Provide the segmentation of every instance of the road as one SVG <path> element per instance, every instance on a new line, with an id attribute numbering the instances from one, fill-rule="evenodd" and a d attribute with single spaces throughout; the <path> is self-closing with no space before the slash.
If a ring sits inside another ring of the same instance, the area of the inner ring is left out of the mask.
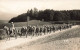
<path id="1" fill-rule="evenodd" d="M 49 35 L 42 38 L 40 38 L 36 40 L 26 43 L 22 44 L 18 46 L 12 47 L 6 50 L 80 50 L 80 26 L 77 26 L 77 27 L 65 30 L 58 32 L 54 34 Z M 17 43 L 16 42 L 16 44 L 17 44 Z"/>

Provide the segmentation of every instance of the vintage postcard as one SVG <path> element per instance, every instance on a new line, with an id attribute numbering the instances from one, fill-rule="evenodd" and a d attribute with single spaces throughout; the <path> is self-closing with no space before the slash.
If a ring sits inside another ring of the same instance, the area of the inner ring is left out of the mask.
<path id="1" fill-rule="evenodd" d="M 80 50 L 80 0 L 0 0 L 0 50 Z"/>

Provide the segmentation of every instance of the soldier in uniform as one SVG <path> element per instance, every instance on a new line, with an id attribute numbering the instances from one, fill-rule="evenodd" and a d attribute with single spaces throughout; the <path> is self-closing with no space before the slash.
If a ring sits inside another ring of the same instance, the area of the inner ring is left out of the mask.
<path id="1" fill-rule="evenodd" d="M 21 33 L 22 37 L 24 34 L 24 30 L 25 30 L 23 26 L 21 29 Z"/>
<path id="2" fill-rule="evenodd" d="M 39 28 L 40 27 L 36 26 L 36 34 L 38 37 L 39 33 Z"/>
<path id="3" fill-rule="evenodd" d="M 15 39 L 17 39 L 18 30 L 19 29 L 15 28 L 14 33 Z"/>
<path id="4" fill-rule="evenodd" d="M 55 28 L 56 27 L 52 26 L 53 28 L 53 32 L 55 32 Z"/>
<path id="5" fill-rule="evenodd" d="M 11 22 L 10 34 L 13 36 L 14 36 L 15 30 L 14 24 L 15 23 Z"/>
<path id="6" fill-rule="evenodd" d="M 43 31 L 43 27 L 41 25 L 40 30 L 40 35 L 42 35 Z"/>
<path id="7" fill-rule="evenodd" d="M 28 29 L 29 28 L 25 27 L 25 33 L 26 39 L 28 34 Z"/>
<path id="8" fill-rule="evenodd" d="M 34 36 L 36 31 L 36 27 L 34 26 L 32 26 L 32 36 Z"/>

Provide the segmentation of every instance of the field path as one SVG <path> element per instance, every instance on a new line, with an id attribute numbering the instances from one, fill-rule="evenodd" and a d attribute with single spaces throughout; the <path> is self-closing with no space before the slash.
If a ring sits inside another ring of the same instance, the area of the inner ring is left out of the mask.
<path id="1" fill-rule="evenodd" d="M 80 31 L 80 26 L 76 25 L 77 26 L 73 26 L 72 28 L 60 31 L 57 31 L 54 33 L 49 34 L 37 37 L 33 37 L 31 40 L 31 37 L 25 38 L 17 38 L 19 39 L 10 38 L 12 39 L 7 41 L 5 40 L 1 42 L 0 43 L 0 50 L 52 50 L 54 48 L 55 49 L 56 48 L 61 46 L 60 45 L 63 45 L 59 43 L 63 43 L 66 42 L 70 41 L 66 39 L 71 39 L 71 41 L 73 37 L 79 37 L 80 36 L 79 31 L 80 33 L 79 29 Z M 57 46 L 55 45 L 59 45 L 59 46 L 55 47 Z M 75 35 L 75 33 L 76 33 L 76 34 Z M 68 44 L 69 43 L 67 43 L 67 44 Z M 53 46 L 53 44 L 54 44 L 54 45 Z M 37 47 L 37 48 L 36 49 L 36 47 Z M 48 49 L 48 47 L 49 47 L 49 48 Z M 60 48 L 58 48 L 58 49 L 59 49 Z M 65 44 L 66 44 L 66 43 L 65 43 Z"/>

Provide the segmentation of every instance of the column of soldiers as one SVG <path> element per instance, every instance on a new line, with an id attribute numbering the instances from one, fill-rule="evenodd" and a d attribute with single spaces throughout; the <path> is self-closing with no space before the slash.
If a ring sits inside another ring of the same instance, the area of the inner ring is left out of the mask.
<path id="1" fill-rule="evenodd" d="M 48 25 L 38 26 L 39 25 L 33 26 L 29 25 L 25 27 L 22 27 L 18 29 L 15 27 L 14 26 L 10 28 L 6 26 L 4 27 L 4 31 L 5 30 L 8 37 L 10 39 L 11 34 L 13 34 L 13 35 L 16 39 L 19 35 L 21 37 L 22 36 L 26 36 L 27 39 L 27 36 L 31 36 L 31 37 L 35 36 L 39 36 L 47 34 L 50 34 L 52 31 L 54 34 L 55 31 L 60 30 L 60 31 L 64 29 L 67 29 L 72 27 L 72 24 L 63 24 L 61 25 L 55 25 L 57 26 L 52 25 Z M 12 22 L 12 24 L 13 24 L 13 23 Z M 10 31 L 10 29 L 11 29 L 11 30 Z"/>

